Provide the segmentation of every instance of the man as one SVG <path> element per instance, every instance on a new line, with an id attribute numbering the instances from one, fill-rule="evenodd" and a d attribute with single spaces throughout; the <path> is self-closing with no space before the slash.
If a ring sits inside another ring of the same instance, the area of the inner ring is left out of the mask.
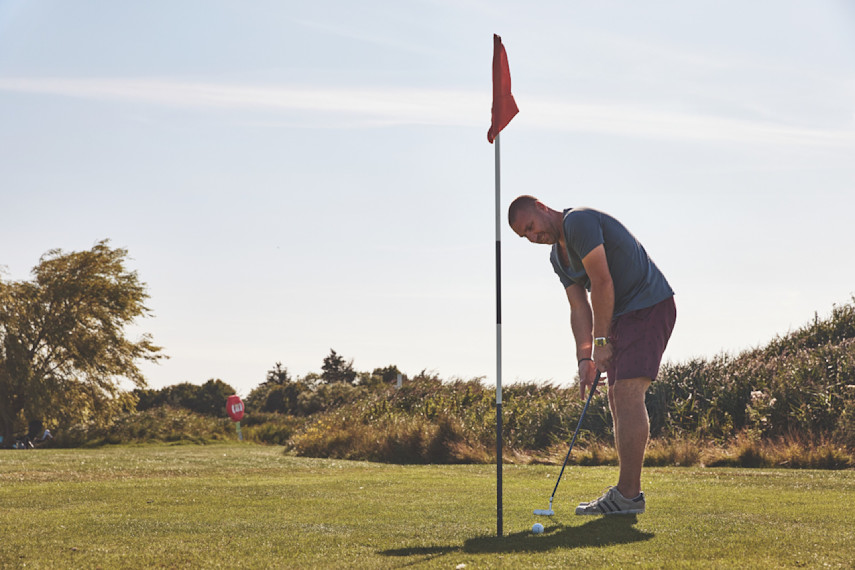
<path id="1" fill-rule="evenodd" d="M 509 224 L 516 233 L 534 243 L 552 245 L 550 260 L 565 289 L 571 310 L 571 326 L 575 339 L 581 397 L 593 386 L 597 370 L 608 374 L 608 399 L 614 425 L 615 443 L 620 463 L 618 483 L 597 500 L 579 505 L 575 514 L 642 514 L 646 507 L 641 485 L 642 464 L 649 435 L 649 420 L 645 404 L 645 393 L 657 375 L 662 356 L 676 321 L 676 310 L 671 287 L 638 241 L 619 221 L 603 212 L 586 208 L 567 209 L 562 212 L 551 209 L 532 196 L 519 196 L 509 207 Z"/>

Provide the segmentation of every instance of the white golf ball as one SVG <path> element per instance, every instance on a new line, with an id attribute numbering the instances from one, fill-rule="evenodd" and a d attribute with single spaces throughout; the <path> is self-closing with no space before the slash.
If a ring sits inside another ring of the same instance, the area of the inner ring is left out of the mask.
<path id="1" fill-rule="evenodd" d="M 542 524 L 540 523 L 535 523 L 532 527 L 532 533 L 536 534 L 540 534 L 544 532 L 544 528 Z"/>

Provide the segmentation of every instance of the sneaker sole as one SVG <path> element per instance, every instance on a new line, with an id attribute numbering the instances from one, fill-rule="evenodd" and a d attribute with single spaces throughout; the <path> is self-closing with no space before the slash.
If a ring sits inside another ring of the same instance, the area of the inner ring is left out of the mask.
<path id="1" fill-rule="evenodd" d="M 628 515 L 638 514 L 642 514 L 646 511 L 642 510 L 630 510 L 628 511 L 624 511 L 604 513 L 598 511 L 596 512 L 589 512 L 585 511 L 579 512 L 578 510 L 575 514 L 577 515 L 598 516 Z"/>
<path id="2" fill-rule="evenodd" d="M 595 516 L 610 515 L 630 515 L 641 514 L 645 512 L 646 506 L 643 493 L 640 493 L 636 499 L 628 500 L 621 495 L 619 500 L 613 497 L 613 492 L 617 492 L 615 487 L 611 487 L 608 492 L 598 499 L 590 502 L 584 502 L 579 504 L 575 511 L 576 515 L 591 515 Z"/>

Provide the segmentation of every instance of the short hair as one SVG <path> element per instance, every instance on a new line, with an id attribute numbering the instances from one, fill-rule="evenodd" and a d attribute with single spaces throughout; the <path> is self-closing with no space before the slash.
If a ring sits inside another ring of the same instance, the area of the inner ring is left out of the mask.
<path id="1" fill-rule="evenodd" d="M 510 205 L 508 211 L 508 219 L 509 225 L 513 226 L 516 219 L 520 212 L 533 208 L 538 201 L 538 199 L 530 195 L 522 195 L 513 200 L 513 201 Z"/>

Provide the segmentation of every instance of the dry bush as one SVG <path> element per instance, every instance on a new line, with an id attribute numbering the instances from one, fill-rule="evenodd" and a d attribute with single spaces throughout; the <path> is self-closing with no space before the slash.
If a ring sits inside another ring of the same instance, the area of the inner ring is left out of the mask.
<path id="1" fill-rule="evenodd" d="M 645 455 L 644 466 L 694 466 L 699 464 L 701 460 L 701 455 L 702 445 L 697 442 L 690 439 L 669 439 L 653 439 L 649 444 Z"/>

